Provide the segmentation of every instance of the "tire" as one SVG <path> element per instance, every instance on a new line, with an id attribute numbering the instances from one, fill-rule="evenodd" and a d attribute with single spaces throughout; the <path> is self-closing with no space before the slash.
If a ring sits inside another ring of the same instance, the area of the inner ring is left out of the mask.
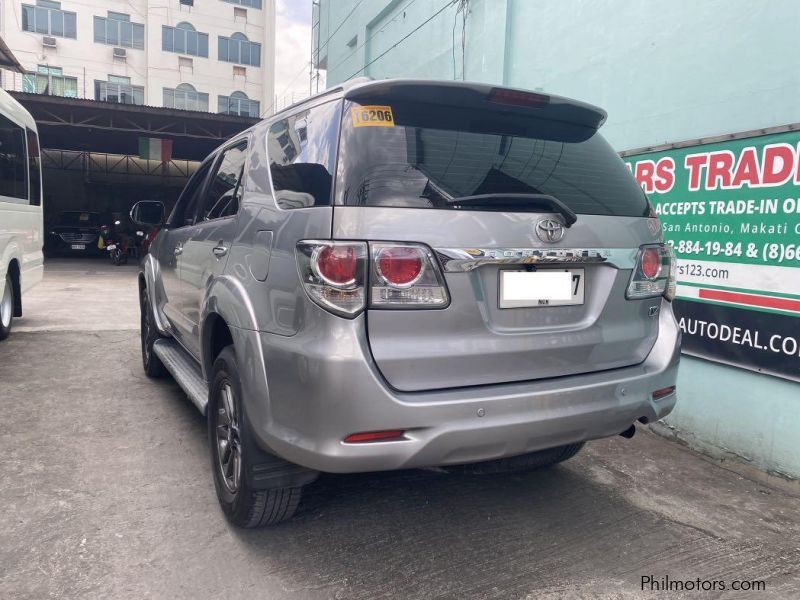
<path id="1" fill-rule="evenodd" d="M 140 308 L 141 316 L 140 327 L 141 349 L 143 367 L 147 376 L 154 378 L 164 377 L 167 373 L 166 368 L 153 350 L 154 343 L 163 337 L 159 334 L 155 324 L 149 299 L 146 287 L 142 287 L 140 294 Z"/>
<path id="2" fill-rule="evenodd" d="M 4 340 L 10 336 L 13 323 L 14 309 L 16 301 L 15 297 L 13 281 L 9 272 L 5 279 L 5 285 L 3 294 L 0 298 L 0 341 Z"/>
<path id="3" fill-rule="evenodd" d="M 546 468 L 565 461 L 575 456 L 584 446 L 584 442 L 577 443 L 543 450 L 521 455 L 482 462 L 462 465 L 449 466 L 444 469 L 450 473 L 472 474 L 480 475 L 489 474 L 496 474 L 520 472 Z"/>
<path id="4" fill-rule="evenodd" d="M 302 493 L 302 487 L 281 487 L 270 489 L 256 489 L 252 484 L 252 475 L 259 462 L 271 460 L 254 442 L 241 400 L 240 378 L 235 355 L 232 346 L 228 346 L 220 353 L 213 366 L 208 409 L 208 433 L 212 468 L 217 496 L 221 507 L 228 520 L 239 527 L 254 528 L 276 524 L 291 518 L 297 509 Z"/>

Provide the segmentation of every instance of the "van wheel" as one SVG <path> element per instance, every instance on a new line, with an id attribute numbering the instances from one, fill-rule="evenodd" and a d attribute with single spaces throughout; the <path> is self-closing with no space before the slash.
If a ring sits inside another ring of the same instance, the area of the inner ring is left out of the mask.
<path id="1" fill-rule="evenodd" d="M 15 302 L 13 281 L 9 272 L 6 276 L 3 295 L 0 299 L 0 340 L 5 340 L 10 335 L 12 326 Z"/>
<path id="2" fill-rule="evenodd" d="M 584 441 L 573 444 L 543 450 L 521 455 L 482 462 L 462 465 L 457 465 L 445 467 L 446 471 L 454 473 L 479 475 L 509 473 L 527 471 L 549 467 L 574 457 L 584 447 Z"/>
<path id="3" fill-rule="evenodd" d="M 156 341 L 161 338 L 155 325 L 154 319 L 146 287 L 142 287 L 140 294 L 140 305 L 141 319 L 140 326 L 141 350 L 144 372 L 150 377 L 156 378 L 165 376 L 167 371 L 160 359 L 155 354 L 153 350 L 153 346 Z"/>
<path id="4" fill-rule="evenodd" d="M 233 348 L 229 345 L 220 353 L 213 366 L 208 409 L 208 432 L 214 481 L 218 499 L 222 509 L 229 521 L 240 527 L 253 528 L 276 524 L 289 519 L 294 515 L 301 497 L 302 487 L 279 487 L 271 489 L 256 489 L 252 484 L 252 474 L 264 459 L 268 460 L 252 438 L 241 398 L 240 378 Z"/>

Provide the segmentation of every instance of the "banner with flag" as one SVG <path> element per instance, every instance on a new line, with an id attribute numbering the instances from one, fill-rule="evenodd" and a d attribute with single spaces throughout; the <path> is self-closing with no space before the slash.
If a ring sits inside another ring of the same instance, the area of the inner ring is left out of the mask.
<path id="1" fill-rule="evenodd" d="M 173 140 L 169 139 L 153 138 L 139 137 L 139 157 L 146 160 L 152 160 L 164 162 L 170 161 L 172 158 Z"/>

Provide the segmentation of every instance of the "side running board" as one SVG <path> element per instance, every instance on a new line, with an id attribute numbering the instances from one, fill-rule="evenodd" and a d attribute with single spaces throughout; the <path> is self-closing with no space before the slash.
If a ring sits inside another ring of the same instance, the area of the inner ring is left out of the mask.
<path id="1" fill-rule="evenodd" d="M 201 368 L 193 358 L 174 340 L 165 338 L 156 341 L 153 348 L 154 352 L 200 412 L 205 416 L 208 402 L 208 387 L 202 375 Z"/>

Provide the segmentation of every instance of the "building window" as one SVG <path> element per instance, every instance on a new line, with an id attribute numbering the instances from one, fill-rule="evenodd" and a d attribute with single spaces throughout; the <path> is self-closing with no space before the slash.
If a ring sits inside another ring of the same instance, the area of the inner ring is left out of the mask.
<path id="1" fill-rule="evenodd" d="M 94 42 L 129 48 L 138 49 L 144 49 L 144 24 L 131 22 L 129 15 L 109 11 L 107 17 L 94 16 Z"/>
<path id="2" fill-rule="evenodd" d="M 260 115 L 260 103 L 255 100 L 250 100 L 244 92 L 234 92 L 229 96 L 218 96 L 218 113 L 258 118 Z"/>
<path id="3" fill-rule="evenodd" d="M 48 0 L 37 0 L 36 5 L 22 4 L 22 30 L 49 35 L 76 39 L 76 13 L 61 10 L 59 2 Z"/>
<path id="4" fill-rule="evenodd" d="M 193 0 L 180 0 L 180 4 L 183 5 L 189 6 L 193 6 Z"/>
<path id="5" fill-rule="evenodd" d="M 262 0 L 222 0 L 229 3 L 252 8 L 261 9 L 262 7 Z"/>
<path id="6" fill-rule="evenodd" d="M 191 84 L 179 84 L 175 89 L 168 88 L 164 88 L 164 107 L 187 110 L 208 112 L 209 106 L 209 94 L 197 92 Z"/>
<path id="7" fill-rule="evenodd" d="M 64 76 L 62 68 L 43 65 L 38 65 L 36 73 L 27 73 L 23 75 L 23 92 L 73 98 L 77 98 L 77 77 L 72 77 Z"/>
<path id="8" fill-rule="evenodd" d="M 261 45 L 258 43 L 250 42 L 244 34 L 239 33 L 235 33 L 229 38 L 221 36 L 219 38 L 218 59 L 222 61 L 254 66 L 260 66 Z"/>
<path id="9" fill-rule="evenodd" d="M 109 75 L 108 81 L 95 80 L 95 99 L 99 101 L 111 102 L 125 104 L 144 105 L 144 87 L 132 85 L 129 77 L 124 77 Z"/>
<path id="10" fill-rule="evenodd" d="M 208 34 L 197 32 L 191 24 L 185 22 L 181 22 L 174 27 L 166 26 L 162 26 L 162 49 L 166 51 L 208 58 Z"/>

